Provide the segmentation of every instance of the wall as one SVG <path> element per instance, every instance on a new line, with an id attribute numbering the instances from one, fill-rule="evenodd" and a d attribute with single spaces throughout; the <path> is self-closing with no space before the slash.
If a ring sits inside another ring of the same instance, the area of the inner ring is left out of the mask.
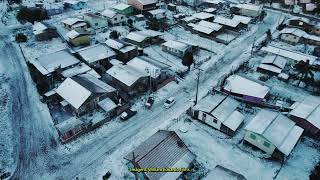
<path id="1" fill-rule="evenodd" d="M 83 36 L 81 36 L 74 39 L 70 39 L 70 43 L 75 46 L 79 46 L 84 44 L 88 44 L 90 41 L 89 36 L 87 35 Z"/>
<path id="2" fill-rule="evenodd" d="M 247 131 L 245 135 L 244 140 L 245 140 L 255 146 L 267 153 L 271 155 L 272 155 L 276 147 L 268 141 L 262 136 L 253 132 L 249 131 Z M 265 142 L 270 144 L 270 146 L 268 147 L 264 145 Z M 256 138 L 254 139 L 250 136 L 255 136 Z"/>
<path id="3" fill-rule="evenodd" d="M 281 34 L 281 38 L 280 36 L 281 40 L 282 40 L 295 44 L 297 44 L 300 40 L 300 38 L 296 36 L 289 34 Z"/>

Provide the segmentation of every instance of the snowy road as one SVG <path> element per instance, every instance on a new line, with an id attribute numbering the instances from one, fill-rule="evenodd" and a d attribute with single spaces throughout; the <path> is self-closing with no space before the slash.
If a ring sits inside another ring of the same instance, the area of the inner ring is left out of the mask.
<path id="1" fill-rule="evenodd" d="M 56 134 L 51 121 L 47 108 L 39 102 L 38 95 L 31 81 L 27 71 L 26 66 L 16 48 L 18 48 L 8 41 L 6 36 L 0 36 L 0 53 L 4 54 L 5 64 L 12 78 L 12 90 L 16 96 L 15 101 L 14 126 L 17 127 L 15 132 L 20 140 L 20 144 L 16 150 L 19 155 L 16 172 L 14 174 L 13 179 L 44 179 L 42 178 L 51 179 L 57 178 L 66 179 L 71 179 L 76 176 L 83 177 L 90 177 L 90 174 L 86 174 L 86 170 L 92 168 L 100 166 L 103 161 L 108 155 L 117 150 L 118 145 L 129 143 L 134 140 L 136 134 L 145 129 L 152 129 L 145 136 L 150 136 L 156 129 L 165 124 L 171 123 L 171 120 L 184 112 L 191 104 L 190 99 L 194 97 L 195 92 L 196 74 L 194 70 L 181 82 L 177 88 L 171 89 L 166 96 L 174 96 L 178 102 L 171 109 L 166 110 L 162 107 L 164 99 L 155 104 L 152 111 L 144 109 L 139 110 L 137 116 L 132 118 L 128 121 L 121 124 L 121 126 L 112 129 L 110 133 L 92 139 L 87 143 L 82 144 L 76 151 L 69 152 L 61 151 L 60 145 L 56 146 Z M 280 15 L 274 13 L 266 18 L 265 23 L 260 25 L 255 31 L 253 35 L 249 34 L 240 38 L 227 46 L 221 54 L 219 54 L 200 66 L 203 71 L 201 76 L 200 93 L 200 97 L 204 96 L 210 88 L 216 84 L 219 78 L 229 71 L 250 58 L 251 47 L 255 38 L 263 36 L 268 29 L 273 27 Z"/>

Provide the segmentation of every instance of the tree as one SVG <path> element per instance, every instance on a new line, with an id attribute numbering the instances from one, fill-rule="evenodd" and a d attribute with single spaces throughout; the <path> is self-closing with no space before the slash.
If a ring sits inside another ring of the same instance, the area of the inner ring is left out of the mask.
<path id="1" fill-rule="evenodd" d="M 149 23 L 148 26 L 148 28 L 152 30 L 159 31 L 160 29 L 160 23 L 158 19 L 154 18 L 152 18 Z"/>
<path id="2" fill-rule="evenodd" d="M 182 59 L 182 63 L 184 66 L 188 66 L 188 71 L 189 71 L 191 66 L 194 62 L 193 55 L 191 52 L 187 52 L 187 54 L 186 52 Z"/>
<path id="3" fill-rule="evenodd" d="M 22 33 L 18 33 L 15 37 L 15 40 L 20 43 L 21 42 L 27 42 L 27 36 Z"/>
<path id="4" fill-rule="evenodd" d="M 119 37 L 119 33 L 116 31 L 112 31 L 109 36 L 109 38 L 114 39 L 118 39 Z"/>
<path id="5" fill-rule="evenodd" d="M 319 57 L 320 57 L 320 46 L 316 47 L 315 47 L 313 51 L 313 55 Z"/>
<path id="6" fill-rule="evenodd" d="M 300 85 L 301 81 L 304 81 L 306 84 L 311 82 L 312 80 L 313 82 L 314 76 L 314 75 L 312 71 L 312 66 L 310 65 L 310 61 L 308 60 L 306 61 L 300 61 L 296 64 L 294 66 L 296 72 L 297 70 L 297 75 L 300 76 L 298 84 L 298 86 Z"/>
<path id="7" fill-rule="evenodd" d="M 17 14 L 17 17 L 18 21 L 23 22 L 27 21 L 28 22 L 34 23 L 35 21 L 39 22 L 46 19 L 49 19 L 49 17 L 46 10 L 44 9 L 32 7 L 30 8 L 26 7 L 22 7 Z"/>
<path id="8" fill-rule="evenodd" d="M 133 26 L 133 20 L 132 19 L 128 19 L 127 23 L 130 28 Z"/>

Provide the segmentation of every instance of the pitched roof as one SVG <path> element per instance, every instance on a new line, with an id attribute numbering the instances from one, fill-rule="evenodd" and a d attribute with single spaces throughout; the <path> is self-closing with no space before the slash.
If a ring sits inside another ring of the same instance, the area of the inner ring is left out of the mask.
<path id="1" fill-rule="evenodd" d="M 130 5 L 122 3 L 118 4 L 112 7 L 113 9 L 120 10 L 120 11 L 123 10 L 128 9 L 126 8 L 132 7 Z"/>
<path id="2" fill-rule="evenodd" d="M 238 173 L 224 167 L 219 165 L 217 165 L 213 170 L 209 171 L 209 172 L 203 180 L 211 180 L 215 179 L 224 180 L 246 180 L 246 178 L 242 175 Z"/>
<path id="3" fill-rule="evenodd" d="M 40 22 L 38 22 L 34 24 L 33 27 L 33 33 L 35 34 L 39 34 L 48 29 L 48 27 Z"/>
<path id="4" fill-rule="evenodd" d="M 84 63 L 79 63 L 79 64 L 71 68 L 67 69 L 63 71 L 62 72 L 61 74 L 65 77 L 70 77 L 80 74 L 87 72 L 91 70 L 92 70 L 89 66 Z"/>
<path id="5" fill-rule="evenodd" d="M 192 15 L 192 17 L 203 20 L 214 17 L 214 15 L 209 13 L 203 12 L 198 12 L 200 13 L 196 13 Z"/>
<path id="6" fill-rule="evenodd" d="M 63 81 L 61 85 L 56 89 L 57 94 L 58 94 L 71 105 L 76 109 L 77 109 L 89 98 L 92 93 L 87 89 L 72 79 L 71 78 L 67 78 L 67 79 Z"/>
<path id="7" fill-rule="evenodd" d="M 101 11 L 101 15 L 106 16 L 104 17 L 112 18 L 117 15 L 117 12 L 109 9 L 104 10 L 102 13 Z"/>
<path id="8" fill-rule="evenodd" d="M 249 123 L 245 128 L 247 130 L 261 135 L 269 141 L 275 146 L 283 153 L 288 156 L 299 139 L 303 132 L 303 129 L 299 127 L 292 121 L 290 119 L 279 112 L 268 110 L 262 109 Z"/>
<path id="9" fill-rule="evenodd" d="M 77 23 L 85 23 L 85 21 L 78 18 L 66 18 L 68 19 L 64 19 L 62 22 L 62 23 L 70 25 L 73 25 Z"/>
<path id="10" fill-rule="evenodd" d="M 120 42 L 113 39 L 109 39 L 105 41 L 105 44 L 110 47 L 114 49 L 119 50 L 125 46 L 124 44 Z"/>
<path id="11" fill-rule="evenodd" d="M 296 28 L 286 28 L 282 30 L 281 29 L 280 34 L 292 34 L 299 37 L 303 37 L 303 38 L 316 41 L 320 42 L 320 37 L 315 35 L 311 35 L 300 29 Z"/>
<path id="12" fill-rule="evenodd" d="M 162 35 L 163 33 L 157 31 L 149 30 L 141 30 L 143 31 L 138 31 L 130 32 L 126 37 L 126 39 L 129 39 L 137 42 L 141 42 L 148 38 L 150 38 Z"/>
<path id="13" fill-rule="evenodd" d="M 138 1 L 142 4 L 145 5 L 154 4 L 158 2 L 155 0 L 136 0 Z"/>
<path id="14" fill-rule="evenodd" d="M 111 93 L 116 91 L 116 89 L 102 81 L 90 74 L 83 74 L 79 75 L 71 78 L 82 86 L 84 87 L 92 93 Z"/>
<path id="15" fill-rule="evenodd" d="M 320 99 L 316 97 L 309 97 L 305 99 L 294 108 L 289 114 L 290 115 L 298 117 L 304 119 L 315 126 L 316 128 L 320 129 L 320 118 L 319 120 L 320 114 Z"/>
<path id="16" fill-rule="evenodd" d="M 235 6 L 241 9 L 245 9 L 257 11 L 261 11 L 260 10 L 262 6 L 258 6 L 253 4 L 238 4 Z"/>
<path id="17" fill-rule="evenodd" d="M 170 168 L 179 166 L 180 167 L 186 167 L 195 159 L 195 155 L 190 152 L 187 147 L 175 132 L 171 131 L 160 130 L 150 137 L 131 152 L 123 158 L 128 160 L 132 160 L 134 154 L 136 158 L 135 162 L 142 168 L 159 168 L 166 167 Z M 166 172 L 145 172 L 147 177 L 152 180 L 157 180 L 166 176 Z M 175 173 L 175 179 L 182 173 Z"/>
<path id="18" fill-rule="evenodd" d="M 31 63 L 44 75 L 46 75 L 50 73 L 55 71 L 57 68 L 61 67 L 62 69 L 76 64 L 80 62 L 80 61 L 71 54 L 67 49 L 64 49 L 53 53 L 38 57 L 38 58 L 30 60 L 30 64 Z"/>
<path id="19" fill-rule="evenodd" d="M 66 37 L 71 38 L 69 39 L 73 39 L 81 35 L 81 34 L 74 30 L 71 30 L 73 31 L 68 31 L 70 32 L 66 33 Z"/>
<path id="20" fill-rule="evenodd" d="M 223 25 L 235 28 L 236 27 L 239 25 L 240 21 L 236 20 L 237 19 L 232 19 L 226 18 L 222 16 L 215 16 L 214 20 L 213 22 Z"/>
<path id="21" fill-rule="evenodd" d="M 236 21 L 238 21 L 244 24 L 249 24 L 252 19 L 252 18 L 244 16 L 238 15 L 234 15 L 232 19 Z"/>
<path id="22" fill-rule="evenodd" d="M 189 48 L 190 46 L 190 45 L 177 41 L 170 40 L 162 44 L 162 46 L 171 47 L 169 48 L 177 49 L 183 51 Z"/>
<path id="23" fill-rule="evenodd" d="M 246 95 L 259 98 L 263 98 L 269 93 L 270 89 L 269 87 L 255 81 L 251 80 L 248 79 L 238 75 L 230 75 L 226 80 L 226 82 L 224 86 L 224 89 L 230 92 L 239 94 Z"/>
<path id="24" fill-rule="evenodd" d="M 279 73 L 277 74 L 281 73 L 281 72 L 285 66 L 287 61 L 286 59 L 280 56 L 276 55 L 267 55 L 262 61 L 258 68 L 261 68 L 272 72 Z"/>
<path id="25" fill-rule="evenodd" d="M 89 63 L 92 63 L 101 60 L 109 58 L 116 55 L 116 53 L 110 48 L 109 47 L 102 44 L 98 44 L 94 45 L 77 50 L 77 52 L 82 59 L 83 57 L 83 60 Z"/>
<path id="26" fill-rule="evenodd" d="M 103 101 L 98 102 L 98 106 L 102 108 L 105 112 L 108 112 L 113 109 L 117 107 L 117 106 L 110 98 L 106 98 L 106 99 L 101 100 Z"/>

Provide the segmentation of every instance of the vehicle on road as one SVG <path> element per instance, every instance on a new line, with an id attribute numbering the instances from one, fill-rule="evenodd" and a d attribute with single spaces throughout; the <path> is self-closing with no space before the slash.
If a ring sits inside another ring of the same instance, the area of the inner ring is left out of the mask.
<path id="1" fill-rule="evenodd" d="M 154 102 L 154 98 L 150 96 L 149 96 L 145 104 L 145 108 L 146 106 L 149 110 L 151 108 Z"/>
<path id="2" fill-rule="evenodd" d="M 127 120 L 133 116 L 137 113 L 137 111 L 132 109 L 129 109 L 125 110 L 125 111 L 121 113 L 120 118 L 122 120 Z"/>
<path id="3" fill-rule="evenodd" d="M 164 107 L 167 109 L 174 105 L 176 101 L 175 101 L 174 97 L 171 97 L 167 99 L 164 104 Z"/>

